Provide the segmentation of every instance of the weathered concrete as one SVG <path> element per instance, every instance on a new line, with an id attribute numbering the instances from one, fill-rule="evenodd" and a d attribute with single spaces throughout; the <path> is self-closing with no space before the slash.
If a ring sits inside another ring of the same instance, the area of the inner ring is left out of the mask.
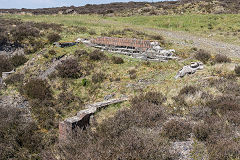
<path id="1" fill-rule="evenodd" d="M 87 39 L 81 39 L 79 38 L 75 41 L 79 42 L 79 41 L 89 46 L 115 53 L 127 55 L 136 58 L 144 60 L 155 61 L 165 61 L 171 59 L 177 59 L 179 58 L 173 56 L 175 50 L 166 50 L 160 47 L 158 42 L 156 41 L 142 40 L 129 38 L 125 38 L 105 37 L 97 37 L 99 38 L 89 40 Z"/>
<path id="2" fill-rule="evenodd" d="M 41 73 L 40 72 L 39 78 L 41 79 L 45 79 L 54 72 L 57 70 L 55 69 L 56 67 L 57 66 L 62 63 L 62 61 L 67 59 L 67 56 L 63 55 L 59 57 L 58 56 L 55 60 L 54 58 L 51 64 L 50 64 L 46 70 Z"/>
<path id="3" fill-rule="evenodd" d="M 13 70 L 9 72 L 2 72 L 2 80 L 4 80 L 10 75 L 16 72 L 14 71 L 16 70 Z"/>
<path id="4" fill-rule="evenodd" d="M 113 99 L 105 101 L 92 104 L 86 105 L 86 109 L 84 110 L 79 111 L 76 116 L 70 117 L 59 123 L 59 141 L 61 142 L 73 137 L 75 132 L 77 128 L 85 129 L 90 123 L 91 116 L 95 114 L 96 112 L 109 105 L 123 102 L 128 100 L 127 96 L 123 98 L 117 99 Z"/>
<path id="5" fill-rule="evenodd" d="M 188 74 L 193 74 L 198 70 L 202 70 L 204 67 L 202 62 L 192 62 L 191 65 L 184 66 L 177 74 L 175 77 L 176 79 L 180 77 L 181 78 Z"/>

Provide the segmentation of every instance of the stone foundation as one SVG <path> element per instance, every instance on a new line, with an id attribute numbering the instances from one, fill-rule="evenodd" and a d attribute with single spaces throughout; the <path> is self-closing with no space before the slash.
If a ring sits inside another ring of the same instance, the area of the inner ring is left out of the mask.
<path id="1" fill-rule="evenodd" d="M 86 106 L 87 109 L 81 111 L 77 113 L 77 115 L 66 119 L 63 121 L 59 123 L 59 141 L 62 142 L 67 140 L 70 138 L 74 138 L 74 135 L 77 129 L 86 129 L 86 127 L 90 125 L 91 118 L 96 112 L 109 105 L 123 102 L 128 100 L 127 96 L 126 98 L 114 99 L 109 100 L 92 104 Z"/>

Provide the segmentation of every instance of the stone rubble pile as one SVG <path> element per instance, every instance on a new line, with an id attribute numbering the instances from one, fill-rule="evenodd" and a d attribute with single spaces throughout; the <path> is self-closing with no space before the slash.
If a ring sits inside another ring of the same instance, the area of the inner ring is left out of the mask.
<path id="1" fill-rule="evenodd" d="M 181 78 L 188 74 L 193 74 L 198 70 L 202 70 L 204 67 L 202 62 L 191 62 L 191 65 L 184 66 L 177 74 L 175 77 L 176 79 L 180 77 Z"/>
<path id="2" fill-rule="evenodd" d="M 166 61 L 172 59 L 178 59 L 178 57 L 173 56 L 176 50 L 172 49 L 168 50 L 164 49 L 160 46 L 158 42 L 154 41 L 138 40 L 139 39 L 124 38 L 104 37 L 100 37 L 98 38 L 89 40 L 87 39 L 83 39 L 79 38 L 75 41 L 77 42 L 81 42 L 86 45 L 92 47 L 100 49 L 103 51 L 105 50 L 114 53 L 127 55 L 132 57 L 144 60 L 155 61 Z"/>

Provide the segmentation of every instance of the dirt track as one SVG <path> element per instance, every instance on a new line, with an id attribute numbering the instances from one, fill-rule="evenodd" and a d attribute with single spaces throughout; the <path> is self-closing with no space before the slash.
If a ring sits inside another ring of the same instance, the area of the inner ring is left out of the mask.
<path id="1" fill-rule="evenodd" d="M 161 35 L 168 40 L 173 43 L 182 46 L 186 46 L 195 47 L 199 49 L 204 49 L 216 54 L 218 54 L 218 53 L 227 55 L 231 57 L 240 58 L 240 47 L 239 45 L 235 45 L 219 41 L 213 40 L 209 38 L 205 38 L 181 31 L 171 31 L 163 29 L 147 28 L 149 27 L 139 26 L 132 26 L 130 27 L 135 27 L 140 30 L 148 32 L 156 33 Z M 110 20 L 103 19 L 98 22 L 118 25 L 127 26 L 132 25 L 127 23 L 125 24 L 114 21 L 108 21 Z"/>
<path id="2" fill-rule="evenodd" d="M 185 32 L 174 31 L 170 31 L 158 29 L 148 28 L 143 29 L 146 31 L 150 31 L 154 33 L 157 33 L 162 35 L 167 39 L 171 41 L 171 42 L 179 45 L 183 45 L 208 50 L 214 53 L 218 53 L 225 54 L 232 57 L 236 57 L 240 58 L 240 46 L 226 43 L 213 40 L 196 36 L 193 35 Z"/>

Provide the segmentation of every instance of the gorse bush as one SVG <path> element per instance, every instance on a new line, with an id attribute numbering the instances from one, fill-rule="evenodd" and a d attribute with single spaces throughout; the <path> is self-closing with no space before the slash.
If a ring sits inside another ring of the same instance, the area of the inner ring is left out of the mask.
<path id="1" fill-rule="evenodd" d="M 77 60 L 73 59 L 66 59 L 68 60 L 64 60 L 61 64 L 59 64 L 56 68 L 60 77 L 65 78 L 77 78 L 81 77 L 82 73 L 81 71 L 81 67 L 78 63 Z"/>
<path id="2" fill-rule="evenodd" d="M 216 63 L 230 63 L 231 61 L 232 60 L 225 55 L 219 54 L 215 56 L 214 61 Z"/>
<path id="3" fill-rule="evenodd" d="M 208 52 L 204 50 L 200 49 L 195 55 L 195 57 L 196 59 L 201 61 L 201 62 L 205 63 L 211 58 L 211 54 Z"/>
<path id="4" fill-rule="evenodd" d="M 50 88 L 50 86 L 47 82 L 46 80 L 36 79 L 32 79 L 24 85 L 22 89 L 22 91 L 28 98 L 33 99 L 38 99 L 42 100 L 47 99 L 51 99 L 52 97 L 52 92 Z"/>
<path id="5" fill-rule="evenodd" d="M 28 61 L 28 59 L 23 55 L 16 55 L 12 57 L 11 56 L 10 60 L 12 64 L 15 68 L 22 65 Z"/>
<path id="6" fill-rule="evenodd" d="M 61 40 L 61 36 L 59 34 L 55 33 L 52 33 L 48 35 L 47 38 L 50 44 L 51 44 L 55 42 L 59 42 L 57 41 Z"/>

